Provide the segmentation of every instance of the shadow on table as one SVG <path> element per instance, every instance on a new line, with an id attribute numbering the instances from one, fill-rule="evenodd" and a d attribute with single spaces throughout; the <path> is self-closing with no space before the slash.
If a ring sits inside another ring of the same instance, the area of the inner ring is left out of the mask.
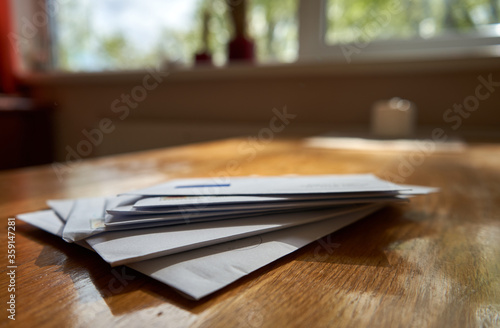
<path id="1" fill-rule="evenodd" d="M 315 242 L 312 251 L 297 260 L 312 262 L 325 262 L 352 265 L 385 267 L 390 265 L 385 253 L 386 248 L 391 244 L 397 240 L 401 240 L 401 235 L 396 236 L 395 231 L 409 231 L 419 223 L 404 218 L 405 213 L 400 207 L 394 206 L 389 206 L 342 229 L 320 239 Z"/>

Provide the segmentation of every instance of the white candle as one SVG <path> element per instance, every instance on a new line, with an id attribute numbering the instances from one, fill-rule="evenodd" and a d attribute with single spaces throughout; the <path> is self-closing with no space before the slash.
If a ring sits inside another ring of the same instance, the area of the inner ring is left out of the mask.
<path id="1" fill-rule="evenodd" d="M 371 127 L 372 134 L 377 137 L 386 137 L 393 138 L 410 137 L 414 135 L 416 116 L 416 108 L 415 104 L 407 100 L 395 97 L 389 100 L 377 101 L 372 108 Z"/>

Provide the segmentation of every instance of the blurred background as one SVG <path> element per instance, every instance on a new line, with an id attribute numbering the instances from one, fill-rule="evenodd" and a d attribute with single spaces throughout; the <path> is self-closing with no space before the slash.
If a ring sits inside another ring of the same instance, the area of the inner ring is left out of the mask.
<path id="1" fill-rule="evenodd" d="M 185 0 L 100 0 L 0 0 L 0 107 L 1 169 L 93 157 L 238 136 L 257 136 L 275 114 L 272 109 L 297 115 L 278 136 L 315 135 L 333 131 L 339 134 L 369 135 L 374 102 L 397 96 L 412 101 L 418 110 L 415 123 L 418 131 L 440 127 L 447 133 L 464 137 L 473 133 L 486 138 L 497 131 L 500 123 L 500 59 L 500 0 Z M 477 94 L 479 85 L 483 85 L 481 96 Z"/>

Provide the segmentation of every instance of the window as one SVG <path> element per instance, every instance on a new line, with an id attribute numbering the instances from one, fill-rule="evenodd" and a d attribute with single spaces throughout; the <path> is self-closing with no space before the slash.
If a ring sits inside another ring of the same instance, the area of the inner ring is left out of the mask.
<path id="1" fill-rule="evenodd" d="M 357 56 L 362 57 L 378 56 L 388 58 L 404 57 L 453 56 L 474 54 L 478 52 L 491 51 L 498 55 L 496 47 L 500 42 L 499 0 L 328 0 L 301 1 L 300 16 L 301 25 L 300 38 L 300 58 L 326 58 L 350 61 Z"/>
<path id="2" fill-rule="evenodd" d="M 351 61 L 356 58 L 375 56 L 394 58 L 398 56 L 456 56 L 484 50 L 500 44 L 499 0 L 248 0 L 249 35 L 255 40 L 257 61 L 261 63 L 289 63 L 298 59 L 343 60 Z M 24 69 L 33 70 L 94 71 L 119 70 L 131 70 L 168 63 L 185 66 L 193 65 L 194 56 L 202 47 L 202 17 L 208 12 L 209 46 L 215 65 L 221 66 L 227 62 L 226 46 L 231 37 L 232 27 L 229 16 L 232 9 L 244 0 L 37 0 L 10 0 L 15 12 L 17 34 L 11 40 L 19 50 Z"/>
<path id="3" fill-rule="evenodd" d="M 72 71 L 132 70 L 148 66 L 157 66 L 168 62 L 184 66 L 192 65 L 195 53 L 201 49 L 202 29 L 202 16 L 208 12 L 209 46 L 215 65 L 224 65 L 227 59 L 226 46 L 231 37 L 231 26 L 229 14 L 233 7 L 239 5 L 242 0 L 103 0 L 45 0 L 45 6 L 43 1 L 19 0 L 24 6 L 14 1 L 13 5 L 19 10 L 26 10 L 25 5 L 31 2 L 34 11 L 50 13 L 49 22 L 51 34 L 43 44 L 48 45 L 50 39 L 51 69 Z M 265 0 L 251 0 L 248 7 L 249 32 L 256 44 L 256 54 L 258 62 L 291 62 L 297 58 L 297 25 L 296 16 L 298 0 L 269 1 Z M 40 56 L 33 58 L 32 54 L 35 49 L 24 49 L 24 60 L 28 62 L 26 66 L 37 69 L 48 65 L 38 63 Z M 29 15 L 18 15 L 22 24 Z"/>
<path id="4" fill-rule="evenodd" d="M 52 20 L 54 31 L 55 67 L 64 70 L 108 70 L 137 69 L 150 65 L 156 65 L 164 60 L 188 60 L 189 55 L 195 51 L 197 44 L 196 16 L 200 8 L 198 0 L 169 1 L 161 0 L 135 1 L 125 0 L 108 0 L 102 1 L 80 0 L 67 0 L 59 4 L 59 10 L 55 11 Z"/>

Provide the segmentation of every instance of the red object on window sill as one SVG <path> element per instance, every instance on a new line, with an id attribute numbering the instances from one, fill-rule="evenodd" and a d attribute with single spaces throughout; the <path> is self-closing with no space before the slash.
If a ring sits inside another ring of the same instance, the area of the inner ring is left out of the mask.
<path id="1" fill-rule="evenodd" d="M 206 52 L 201 52 L 203 53 L 197 53 L 195 56 L 195 64 L 198 66 L 212 66 L 212 58 L 210 54 Z"/>
<path id="2" fill-rule="evenodd" d="M 232 62 L 245 61 L 250 62 L 254 62 L 255 54 L 255 46 L 253 41 L 248 39 L 244 37 L 237 37 L 231 41 L 228 46 L 229 54 L 229 61 Z"/>

